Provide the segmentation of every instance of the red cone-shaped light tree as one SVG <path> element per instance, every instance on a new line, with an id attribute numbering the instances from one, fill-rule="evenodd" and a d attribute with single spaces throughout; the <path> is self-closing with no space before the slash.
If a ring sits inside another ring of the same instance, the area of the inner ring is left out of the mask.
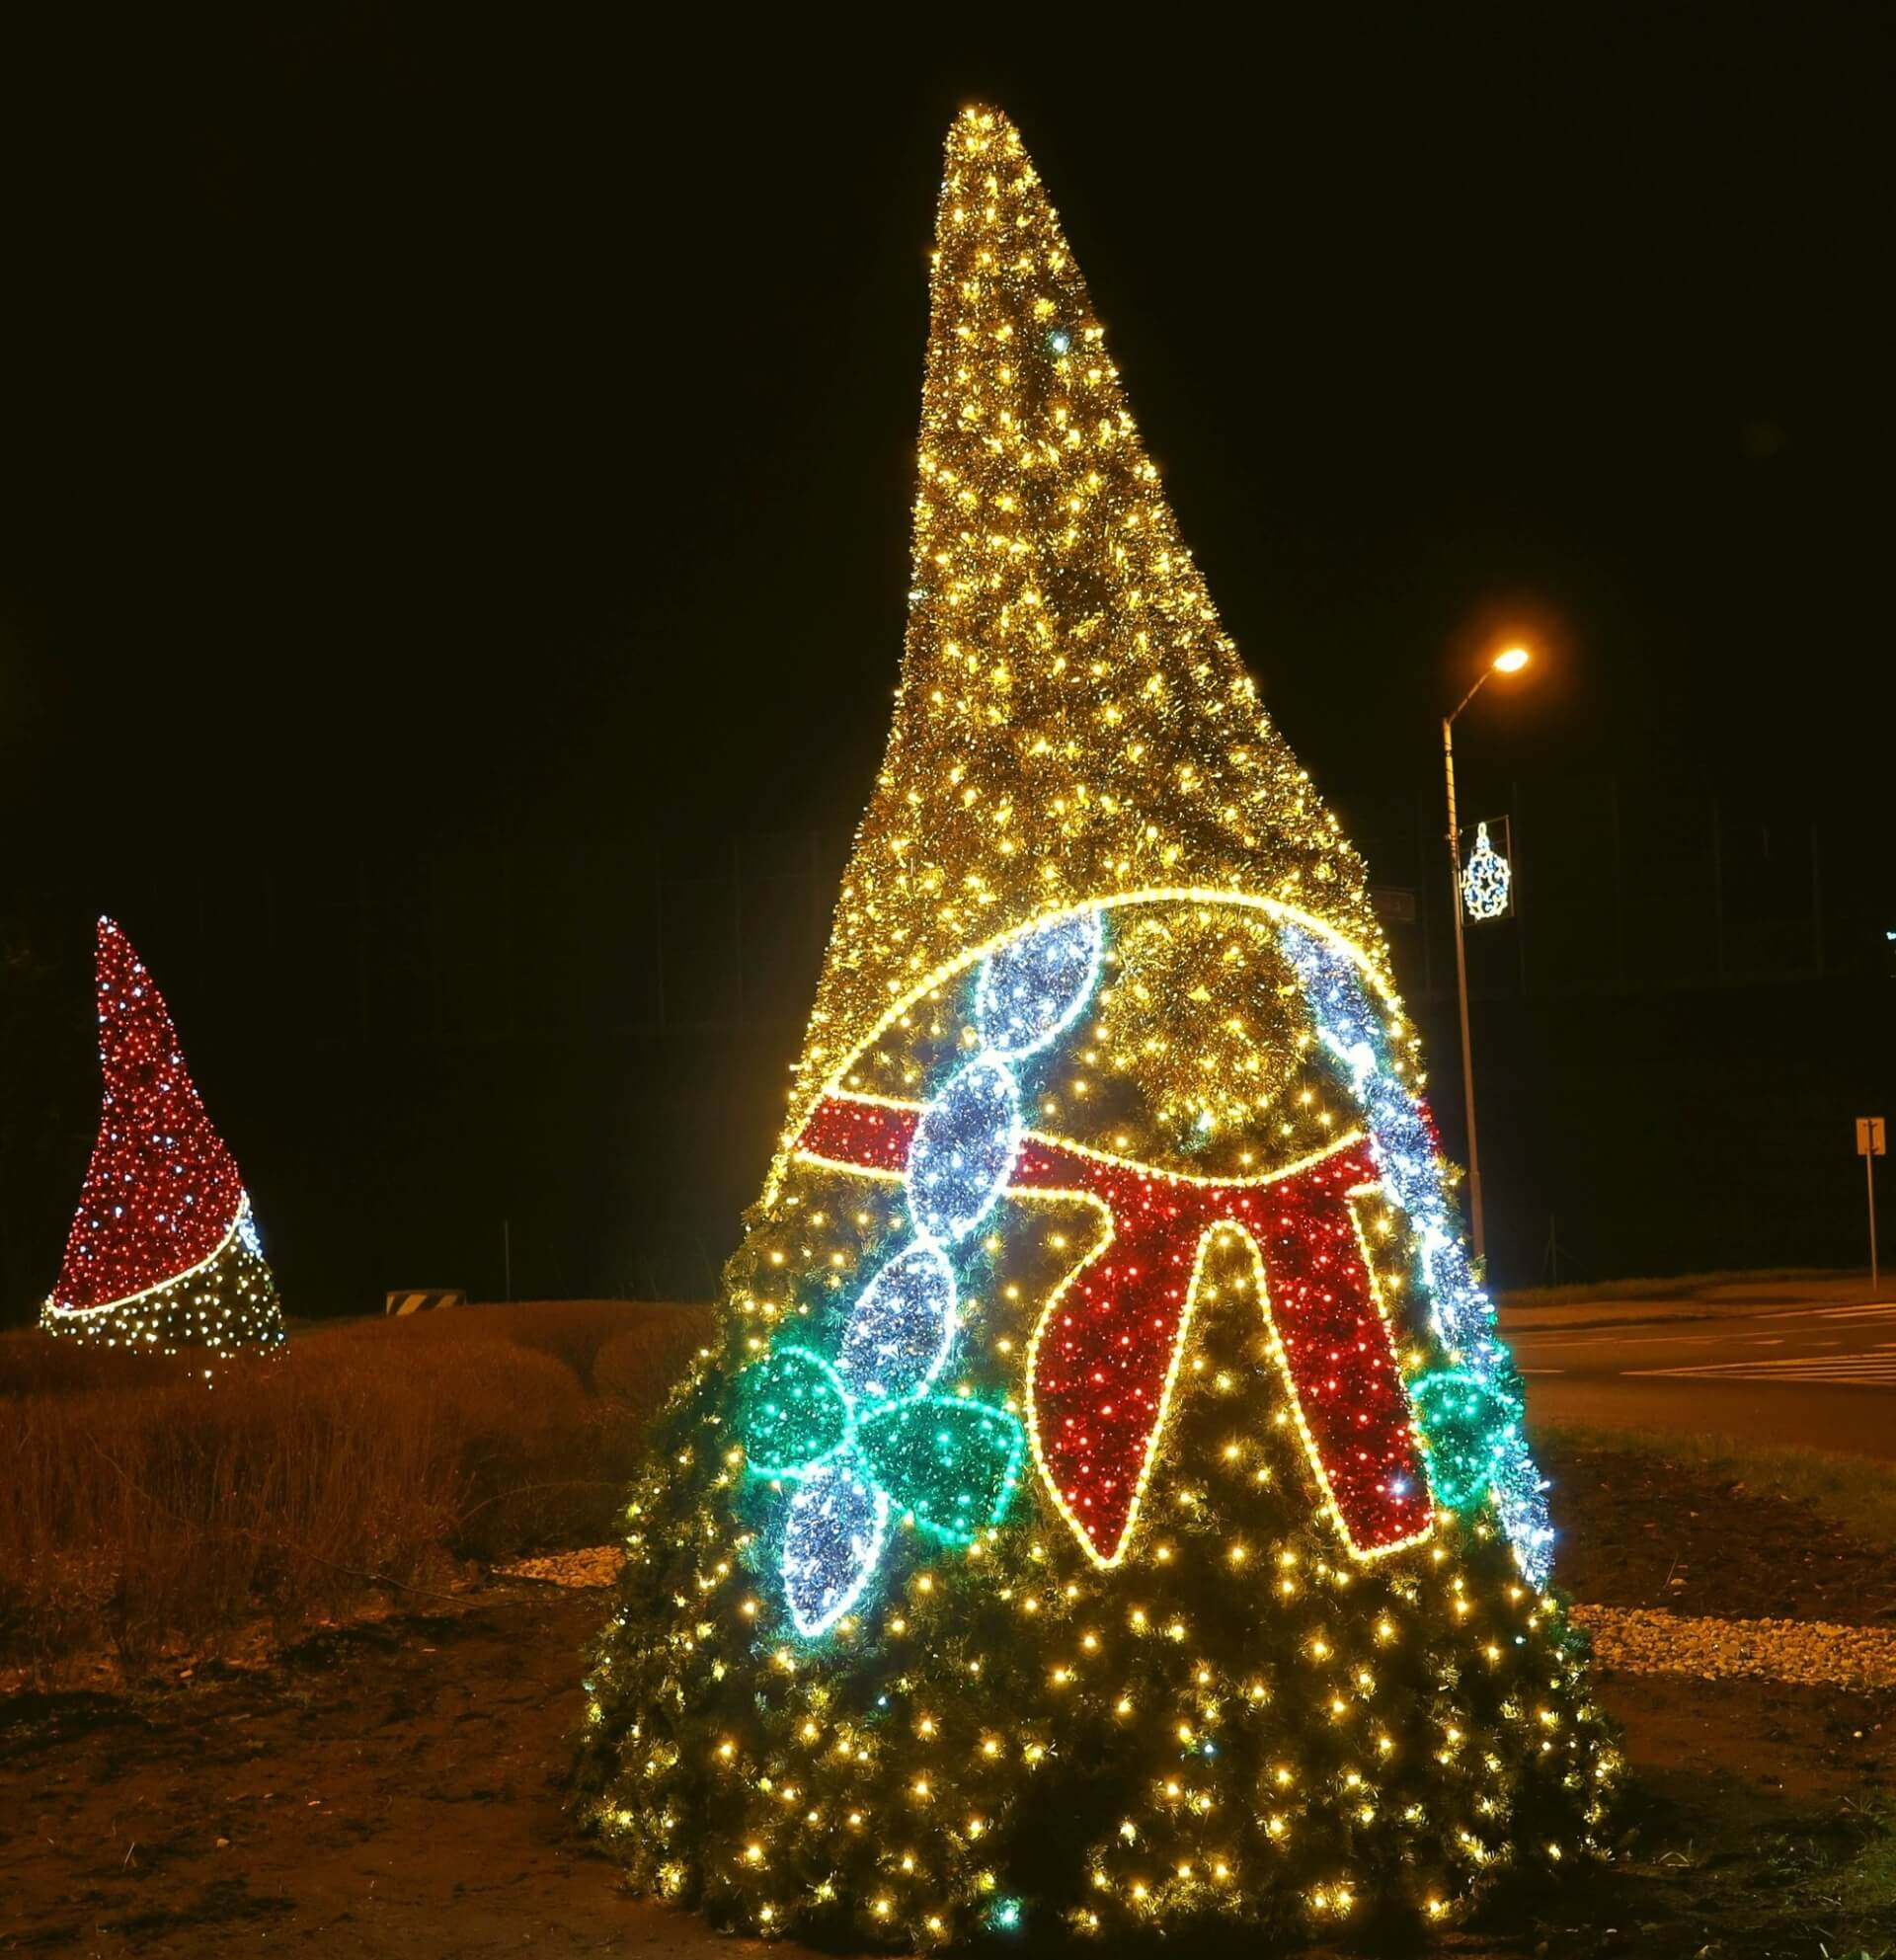
<path id="1" fill-rule="evenodd" d="M 190 1348 L 219 1353 L 278 1348 L 285 1339 L 276 1288 L 262 1251 L 235 1158 L 207 1116 L 187 1068 L 164 999 L 120 927 L 103 917 L 98 926 L 97 978 L 103 1096 L 100 1128 L 58 1280 L 41 1312 L 41 1326 L 51 1333 L 171 1353 Z"/>

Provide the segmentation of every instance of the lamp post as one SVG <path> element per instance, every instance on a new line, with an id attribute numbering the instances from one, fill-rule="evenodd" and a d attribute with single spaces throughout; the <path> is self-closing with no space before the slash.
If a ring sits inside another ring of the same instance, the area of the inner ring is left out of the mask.
<path id="1" fill-rule="evenodd" d="M 1452 868 L 1451 902 L 1454 924 L 1468 1167 L 1469 1211 L 1472 1246 L 1476 1259 L 1485 1259 L 1485 1236 L 1481 1177 L 1479 1165 L 1469 1025 L 1469 1014 L 1462 914 L 1462 872 L 1453 748 L 1453 725 L 1492 673 L 1514 674 L 1529 665 L 1529 651 L 1519 646 L 1507 649 L 1496 656 L 1442 724 L 1447 798 L 1448 837 Z"/>

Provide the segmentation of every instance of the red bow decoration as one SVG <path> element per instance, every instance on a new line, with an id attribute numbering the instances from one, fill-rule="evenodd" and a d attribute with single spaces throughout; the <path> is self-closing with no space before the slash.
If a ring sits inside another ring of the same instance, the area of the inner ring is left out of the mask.
<path id="1" fill-rule="evenodd" d="M 1347 1137 L 1322 1156 L 1258 1179 L 1208 1180 L 1166 1172 L 1030 1133 L 1023 1137 L 1007 1192 L 1022 1199 L 1066 1195 L 1094 1205 L 1106 1228 L 1049 1298 L 1029 1349 L 1027 1403 L 1036 1457 L 1053 1498 L 1095 1563 L 1116 1565 L 1128 1547 L 1186 1350 L 1200 1266 L 1214 1236 L 1235 1230 L 1253 1249 L 1263 1311 L 1316 1482 L 1353 1554 L 1366 1558 L 1415 1542 L 1431 1528 L 1430 1490 L 1402 1385 L 1391 1330 L 1377 1304 L 1348 1199 L 1379 1182 L 1366 1141 Z M 841 1168 L 901 1176 L 920 1109 L 832 1093 L 822 1100 L 798 1139 L 799 1154 Z"/>

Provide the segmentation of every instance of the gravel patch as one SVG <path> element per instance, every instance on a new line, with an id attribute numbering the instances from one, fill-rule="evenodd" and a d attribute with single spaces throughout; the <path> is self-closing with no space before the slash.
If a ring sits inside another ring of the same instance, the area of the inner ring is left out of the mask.
<path id="1" fill-rule="evenodd" d="M 616 1582 L 626 1554 L 618 1544 L 607 1544 L 517 1560 L 495 1568 L 496 1577 L 536 1581 L 567 1588 L 608 1588 Z"/>
<path id="2" fill-rule="evenodd" d="M 1705 1680 L 1740 1678 L 1859 1689 L 1896 1687 L 1896 1630 L 1792 1618 L 1725 1618 L 1575 1603 L 1570 1616 L 1591 1633 L 1597 1665 L 1620 1673 L 1683 1676 Z M 495 1577 L 537 1582 L 568 1589 L 605 1589 L 616 1583 L 625 1556 L 621 1545 L 605 1544 L 516 1560 L 494 1568 Z"/>
<path id="3" fill-rule="evenodd" d="M 1595 1660 L 1601 1667 L 1625 1673 L 1683 1675 L 1704 1680 L 1743 1678 L 1859 1689 L 1896 1686 L 1896 1630 L 1792 1619 L 1734 1619 L 1681 1616 L 1659 1610 L 1576 1605 L 1570 1616 L 1592 1634 Z"/>

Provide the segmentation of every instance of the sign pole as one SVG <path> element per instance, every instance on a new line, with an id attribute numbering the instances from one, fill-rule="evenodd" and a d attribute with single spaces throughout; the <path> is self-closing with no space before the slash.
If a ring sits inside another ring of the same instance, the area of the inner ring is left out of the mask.
<path id="1" fill-rule="evenodd" d="M 1864 1156 L 1868 1205 L 1868 1215 L 1872 1291 L 1872 1297 L 1880 1297 L 1873 1167 L 1874 1153 L 1866 1150 Z"/>
<path id="2" fill-rule="evenodd" d="M 1879 1117 L 1856 1118 L 1856 1128 L 1857 1152 L 1864 1158 L 1867 1196 L 1872 1297 L 1880 1298 L 1880 1283 L 1874 1190 L 1874 1160 L 1887 1151 L 1885 1119 Z"/>
<path id="3" fill-rule="evenodd" d="M 1448 815 L 1448 834 L 1452 866 L 1451 902 L 1454 923 L 1467 1152 L 1468 1202 L 1472 1248 L 1476 1261 L 1485 1264 L 1485 1237 L 1482 1187 L 1476 1132 L 1462 912 L 1462 872 L 1453 750 L 1451 715 L 1442 724 Z"/>

